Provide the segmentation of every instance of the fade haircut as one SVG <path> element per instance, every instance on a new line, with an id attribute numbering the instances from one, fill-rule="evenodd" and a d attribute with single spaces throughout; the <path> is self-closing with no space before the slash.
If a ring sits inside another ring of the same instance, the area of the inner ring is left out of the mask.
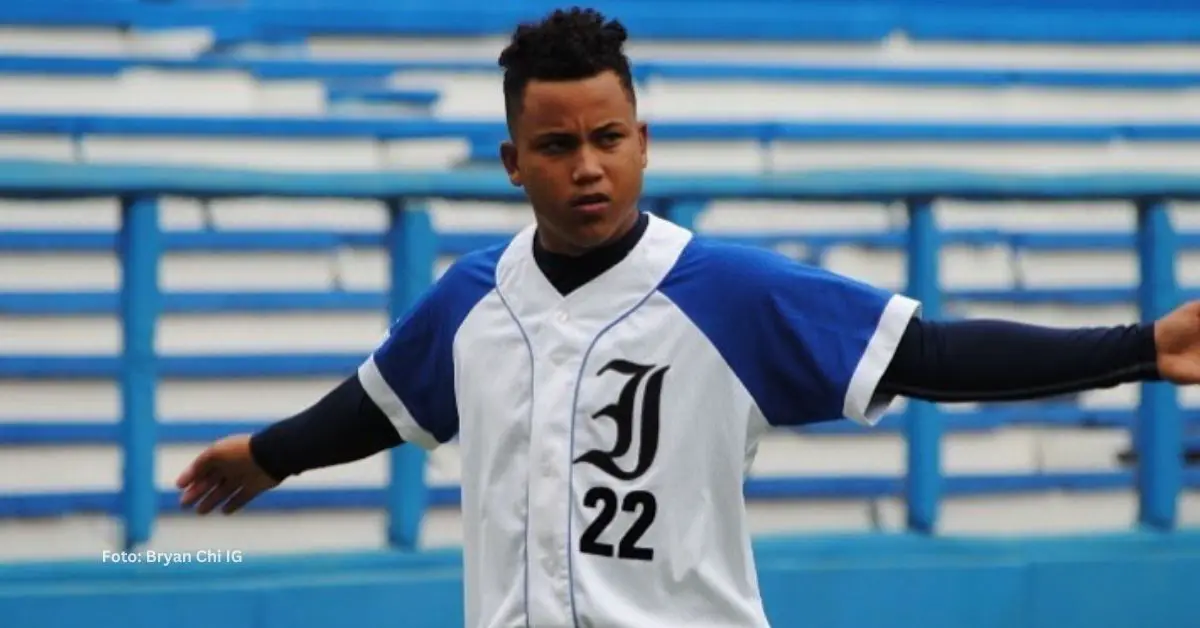
<path id="1" fill-rule="evenodd" d="M 629 61 L 622 48 L 628 36 L 625 27 L 617 20 L 609 20 L 597 10 L 575 7 L 568 10 L 556 10 L 540 22 L 522 24 L 516 29 L 509 44 L 499 56 L 499 64 L 504 70 L 503 88 L 506 118 L 510 131 L 521 110 L 525 89 L 530 81 L 566 81 L 587 79 L 607 71 L 615 71 L 632 104 L 637 105 Z"/>

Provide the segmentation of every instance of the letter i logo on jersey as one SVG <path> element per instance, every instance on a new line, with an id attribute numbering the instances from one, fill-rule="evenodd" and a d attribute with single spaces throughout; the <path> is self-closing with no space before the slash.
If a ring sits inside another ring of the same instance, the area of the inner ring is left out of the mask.
<path id="1" fill-rule="evenodd" d="M 657 454 L 660 426 L 660 411 L 663 380 L 670 366 L 645 365 L 619 359 L 608 363 L 596 373 L 600 378 L 611 372 L 627 378 L 616 402 L 594 413 L 593 419 L 607 418 L 613 421 L 617 430 L 617 438 L 611 450 L 592 449 L 576 458 L 575 463 L 590 464 L 617 480 L 628 481 L 640 478 L 652 465 Z M 657 500 L 652 493 L 642 490 L 627 491 L 623 496 L 609 486 L 594 486 L 584 494 L 584 507 L 598 511 L 591 524 L 587 526 L 580 538 L 580 551 L 587 554 L 631 560 L 651 561 L 655 550 L 638 545 L 641 538 L 653 523 L 657 512 Z M 636 513 L 636 518 L 621 538 L 616 548 L 610 543 L 602 542 L 601 537 L 613 522 L 619 507 L 623 512 Z M 635 429 L 641 426 L 633 467 L 627 470 L 618 464 L 618 459 L 628 455 L 633 444 Z"/>

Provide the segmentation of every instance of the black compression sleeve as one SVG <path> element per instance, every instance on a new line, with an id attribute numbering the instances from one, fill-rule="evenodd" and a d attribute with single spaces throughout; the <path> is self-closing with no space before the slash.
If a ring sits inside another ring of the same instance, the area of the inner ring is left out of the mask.
<path id="1" fill-rule="evenodd" d="M 1158 378 L 1153 324 L 1145 324 L 1100 328 L 1058 329 L 1005 321 L 977 320 L 950 322 L 933 322 L 914 320 L 910 324 L 880 385 L 880 392 L 939 402 L 969 402 L 1026 400 L 1114 386 L 1125 383 Z"/>
<path id="2" fill-rule="evenodd" d="M 253 436 L 250 443 L 251 452 L 257 464 L 269 475 L 278 480 L 310 470 L 355 461 L 399 445 L 403 442 L 388 418 L 368 396 L 356 376 L 350 377 L 308 409 L 290 418 L 273 424 Z"/>

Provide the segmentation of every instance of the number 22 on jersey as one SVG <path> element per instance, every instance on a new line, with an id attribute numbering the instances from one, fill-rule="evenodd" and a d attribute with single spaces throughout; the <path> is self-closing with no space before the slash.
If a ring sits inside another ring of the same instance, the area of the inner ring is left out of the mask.
<path id="1" fill-rule="evenodd" d="M 640 364 L 621 359 L 609 361 L 596 375 L 602 378 L 608 374 L 623 375 L 627 379 L 616 402 L 602 408 L 592 416 L 593 420 L 609 419 L 616 425 L 616 441 L 610 450 L 593 449 L 576 458 L 574 464 L 589 464 L 613 479 L 613 484 L 635 480 L 642 477 L 653 464 L 658 450 L 661 396 L 664 378 L 670 367 Z M 657 499 L 653 493 L 645 490 L 623 490 L 604 484 L 589 487 L 583 497 L 583 505 L 595 514 L 580 536 L 579 549 L 584 554 L 628 560 L 651 561 L 654 556 L 654 549 L 640 545 L 642 538 L 653 524 L 657 513 Z M 624 469 L 617 461 L 628 455 L 633 445 L 635 429 L 641 423 L 633 469 Z M 618 510 L 635 515 L 633 521 L 624 531 L 613 530 L 613 526 Z M 617 545 L 603 539 L 619 536 Z"/>

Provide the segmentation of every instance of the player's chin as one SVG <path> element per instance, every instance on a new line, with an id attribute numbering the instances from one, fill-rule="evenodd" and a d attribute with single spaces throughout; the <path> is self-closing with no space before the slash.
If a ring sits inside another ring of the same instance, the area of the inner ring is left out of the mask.
<path id="1" fill-rule="evenodd" d="M 576 247 L 582 249 L 592 249 L 611 242 L 616 236 L 619 226 L 619 221 L 611 220 L 578 221 L 571 225 L 568 236 Z"/>

